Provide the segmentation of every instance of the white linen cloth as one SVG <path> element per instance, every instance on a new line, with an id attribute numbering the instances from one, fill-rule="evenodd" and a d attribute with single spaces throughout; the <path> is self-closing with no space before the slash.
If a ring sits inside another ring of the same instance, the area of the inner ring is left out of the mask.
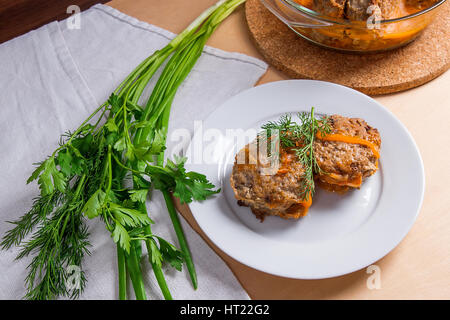
<path id="1" fill-rule="evenodd" d="M 39 192 L 36 184 L 24 184 L 34 168 L 31 164 L 45 159 L 57 146 L 60 134 L 76 128 L 100 103 L 104 102 L 115 88 L 136 65 L 156 50 L 163 47 L 175 35 L 167 31 L 137 20 L 105 5 L 97 5 L 80 14 L 80 29 L 71 29 L 66 21 L 54 22 L 0 45 L 0 143 L 0 237 L 12 226 L 4 222 L 17 219 L 29 210 L 33 199 Z M 238 53 L 229 53 L 208 46 L 194 69 L 179 91 L 173 104 L 169 132 L 176 128 L 186 128 L 192 132 L 194 120 L 203 119 L 230 96 L 253 86 L 266 70 L 267 66 L 264 62 Z M 193 290 L 185 266 L 181 273 L 171 269 L 164 270 L 168 284 L 174 299 L 249 299 L 247 295 L 227 266 L 201 238 L 181 219 L 197 270 L 199 286 L 197 290 Z M 116 299 L 118 295 L 116 250 L 113 241 L 99 219 L 87 222 L 90 230 L 91 256 L 86 256 L 83 267 L 88 279 L 88 285 L 81 299 Z M 0 251 L 0 299 L 21 299 L 25 293 L 24 281 L 27 266 L 32 258 L 14 261 L 18 249 L 14 248 L 7 251 Z M 148 207 L 155 224 L 152 228 L 154 232 L 177 245 L 177 241 L 161 195 L 155 192 L 152 200 Z M 144 274 L 149 299 L 161 299 L 162 295 L 151 271 L 147 266 Z"/>

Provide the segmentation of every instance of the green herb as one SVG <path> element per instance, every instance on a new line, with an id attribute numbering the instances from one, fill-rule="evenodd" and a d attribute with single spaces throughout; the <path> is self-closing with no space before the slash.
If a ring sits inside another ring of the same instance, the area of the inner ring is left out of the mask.
<path id="1" fill-rule="evenodd" d="M 69 132 L 61 137 L 60 145 L 32 174 L 27 183 L 37 180 L 41 192 L 30 211 L 14 223 L 15 227 L 6 233 L 1 243 L 3 250 L 14 246 L 22 246 L 18 258 L 35 255 L 28 269 L 26 299 L 52 299 L 60 296 L 77 297 L 86 285 L 86 280 L 82 265 L 84 255 L 89 253 L 88 233 L 84 221 L 84 216 L 90 219 L 101 219 L 116 245 L 119 276 L 119 299 L 127 299 L 126 284 L 129 275 L 137 299 L 147 299 L 140 265 L 142 240 L 146 244 L 150 263 L 165 299 L 172 299 L 162 271 L 162 264 L 167 263 L 179 271 L 185 260 L 195 289 L 197 280 L 193 263 L 181 225 L 172 200 L 172 194 L 183 204 L 206 199 L 219 191 L 202 174 L 185 171 L 185 158 L 164 161 L 165 144 L 171 105 L 178 88 L 187 76 L 200 56 L 206 42 L 219 24 L 245 0 L 221 0 L 201 14 L 188 28 L 173 39 L 169 44 L 146 59 L 123 81 L 106 102 L 97 108 L 73 133 Z M 182 251 L 150 231 L 153 221 L 149 218 L 145 202 L 152 188 L 162 191 Z M 140 105 L 141 96 L 154 74 L 167 59 L 169 59 L 150 97 L 144 107 Z M 81 269 L 81 284 L 77 290 L 69 290 L 66 283 L 69 277 L 68 268 L 74 265 Z"/>
<path id="2" fill-rule="evenodd" d="M 266 139 L 271 136 L 274 132 L 278 133 L 281 147 L 286 148 L 290 148 L 295 151 L 299 161 L 302 165 L 304 169 L 302 184 L 300 195 L 304 201 L 315 193 L 314 173 L 323 172 L 317 163 L 314 150 L 314 142 L 318 133 L 322 135 L 328 134 L 331 130 L 328 117 L 323 117 L 319 120 L 315 118 L 313 107 L 310 113 L 305 112 L 297 114 L 301 124 L 292 120 L 292 116 L 288 114 L 282 115 L 278 121 L 272 121 L 267 123 L 262 126 L 263 131 L 258 136 L 259 138 Z"/>
<path id="3" fill-rule="evenodd" d="M 31 299 L 51 299 L 61 296 L 78 297 L 85 286 L 86 280 L 84 272 L 79 275 L 79 286 L 70 292 L 67 285 L 68 277 L 67 266 L 73 265 L 80 266 L 84 255 L 89 253 L 88 232 L 83 218 L 79 213 L 83 204 L 84 198 L 81 189 L 85 182 L 85 175 L 78 180 L 76 189 L 67 188 L 64 193 L 54 189 L 50 194 L 42 188 L 41 192 L 47 192 L 37 199 L 29 212 L 19 220 L 14 222 L 15 228 L 7 232 L 1 244 L 5 249 L 15 245 L 22 244 L 17 259 L 21 259 L 31 254 L 35 254 L 28 267 L 28 274 L 26 278 L 27 291 L 26 298 Z M 27 241 L 23 240 L 36 225 L 40 227 Z M 54 212 L 50 217 L 49 212 Z"/>
<path id="4" fill-rule="evenodd" d="M 298 115 L 300 119 L 301 124 L 297 129 L 296 135 L 300 138 L 301 143 L 301 147 L 295 149 L 298 158 L 304 169 L 304 176 L 303 183 L 304 187 L 301 194 L 304 200 L 305 199 L 314 195 L 315 191 L 314 174 L 322 171 L 317 163 L 314 150 L 314 143 L 317 133 L 324 135 L 328 134 L 331 130 L 327 116 L 323 118 L 320 121 L 314 117 L 314 108 L 311 108 L 311 112 L 309 114 L 305 112 Z"/>
<path id="5" fill-rule="evenodd" d="M 273 132 L 277 132 L 279 136 L 280 143 L 282 147 L 287 148 L 294 147 L 298 141 L 297 132 L 299 127 L 297 123 L 292 120 L 292 116 L 289 114 L 285 114 L 280 117 L 280 119 L 276 121 L 270 121 L 262 126 L 263 132 L 259 135 L 262 137 L 269 137 Z M 264 131 L 266 134 L 265 136 L 263 135 Z"/>

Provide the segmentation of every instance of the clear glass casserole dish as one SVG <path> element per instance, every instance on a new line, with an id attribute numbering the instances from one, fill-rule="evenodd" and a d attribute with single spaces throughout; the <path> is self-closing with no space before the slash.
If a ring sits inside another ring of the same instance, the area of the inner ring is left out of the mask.
<path id="1" fill-rule="evenodd" d="M 325 47 L 344 51 L 361 53 L 385 51 L 403 46 L 417 38 L 420 34 L 434 19 L 441 6 L 446 0 L 440 0 L 428 7 L 420 10 L 412 10 L 405 5 L 400 6 L 401 13 L 406 15 L 397 18 L 382 20 L 376 10 L 367 11 L 368 17 L 362 21 L 351 20 L 324 15 L 313 10 L 314 0 L 260 0 L 270 11 L 300 36 L 314 43 Z M 406 0 L 397 0 L 402 2 Z"/>

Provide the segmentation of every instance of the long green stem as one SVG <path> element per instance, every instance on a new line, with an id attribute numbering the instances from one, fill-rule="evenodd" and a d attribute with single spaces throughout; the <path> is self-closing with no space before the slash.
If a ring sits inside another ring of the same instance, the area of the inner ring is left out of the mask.
<path id="1" fill-rule="evenodd" d="M 192 258 L 181 224 L 170 194 L 169 191 L 163 190 L 162 192 L 164 197 L 167 208 L 175 231 L 179 242 L 180 248 L 184 255 L 185 260 L 194 289 L 197 289 L 198 285 L 197 277 L 194 264 Z"/>
<path id="2" fill-rule="evenodd" d="M 127 278 L 126 265 L 125 254 L 122 248 L 118 245 L 117 246 L 118 267 L 119 283 L 119 299 L 122 300 L 126 300 L 127 298 L 127 290 L 126 292 L 127 284 Z"/>
<path id="3" fill-rule="evenodd" d="M 172 300 L 172 296 L 167 285 L 161 266 L 157 265 L 157 264 L 152 262 L 151 255 L 152 245 L 151 247 L 150 241 L 152 240 L 147 239 L 145 242 L 149 257 L 149 261 L 151 265 L 153 270 L 159 286 L 163 295 L 166 300 Z M 151 235 L 152 233 L 150 225 L 147 225 L 144 229 L 144 233 L 147 235 Z M 141 212 L 145 212 L 147 215 L 147 209 L 146 211 L 145 203 L 140 203 L 139 205 L 139 209 Z"/>
<path id="4" fill-rule="evenodd" d="M 163 295 L 166 300 L 171 300 L 173 299 L 169 289 L 166 282 L 161 266 L 157 265 L 157 264 L 152 262 L 149 253 L 149 261 L 151 265 L 153 270 L 159 286 Z M 147 235 L 152 234 L 152 232 L 150 226 L 146 226 L 144 229 L 144 233 Z M 147 249 L 150 252 L 151 249 L 150 240 L 146 239 L 148 240 L 145 241 Z"/>
<path id="5" fill-rule="evenodd" d="M 147 299 L 142 276 L 142 272 L 139 264 L 139 260 L 137 255 L 134 241 L 133 241 L 130 248 L 130 252 L 128 256 L 126 256 L 126 260 L 127 268 L 129 272 L 135 294 L 137 300 L 145 300 Z"/>

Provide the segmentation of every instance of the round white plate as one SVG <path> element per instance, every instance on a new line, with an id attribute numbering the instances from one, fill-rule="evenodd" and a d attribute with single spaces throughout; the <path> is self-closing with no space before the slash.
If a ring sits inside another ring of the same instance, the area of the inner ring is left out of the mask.
<path id="1" fill-rule="evenodd" d="M 186 153 L 189 159 L 187 170 L 204 173 L 214 184 L 222 189 L 221 193 L 206 201 L 190 204 L 191 211 L 202 230 L 220 249 L 235 259 L 253 268 L 279 276 L 302 279 L 318 279 L 338 276 L 358 270 L 372 264 L 390 252 L 405 236 L 412 226 L 421 207 L 424 191 L 424 168 L 417 146 L 407 129 L 388 110 L 371 98 L 352 89 L 327 82 L 304 80 L 290 80 L 266 84 L 245 91 L 231 98 L 213 112 L 197 129 Z M 261 125 L 269 120 L 276 120 L 284 113 L 309 112 L 313 105 L 316 114 L 339 114 L 344 116 L 362 118 L 379 130 L 382 141 L 379 171 L 364 182 L 360 190 L 355 190 L 343 195 L 334 194 L 318 189 L 307 217 L 296 220 L 285 220 L 278 217 L 266 217 L 263 223 L 256 219 L 249 208 L 237 206 L 229 181 L 235 153 L 254 138 Z M 247 129 L 248 139 L 236 139 L 233 135 L 243 136 Z"/>

